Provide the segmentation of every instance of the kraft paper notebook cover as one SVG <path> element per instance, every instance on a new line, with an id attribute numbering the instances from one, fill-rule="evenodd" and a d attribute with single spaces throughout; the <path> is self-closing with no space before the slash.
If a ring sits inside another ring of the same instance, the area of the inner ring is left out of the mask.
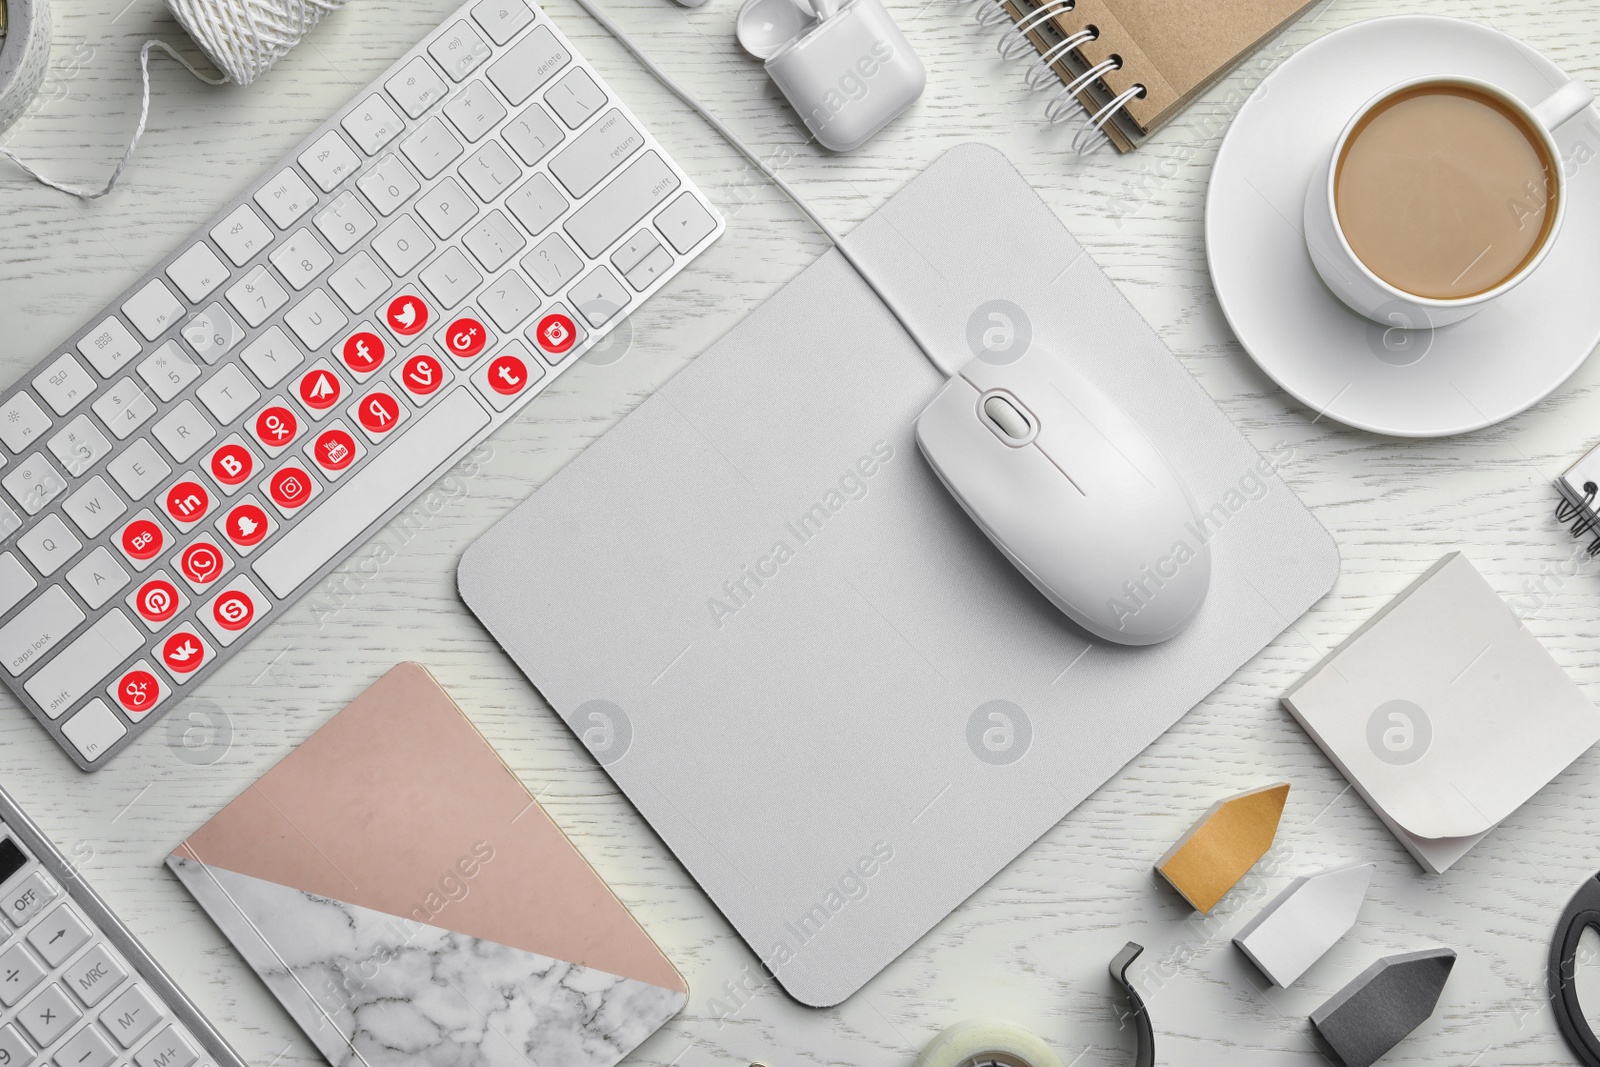
<path id="1" fill-rule="evenodd" d="M 680 1010 L 688 996 L 681 976 L 430 674 L 416 663 L 394 667 L 175 850 L 166 862 L 332 1065 L 517 1064 L 610 1067 Z"/>
<path id="2" fill-rule="evenodd" d="M 1173 641 L 1140 650 L 1092 641 L 1057 612 L 974 526 L 917 452 L 912 422 L 944 380 L 836 251 L 820 258 L 586 450 L 466 552 L 457 578 L 464 599 L 795 998 L 814 1006 L 838 1003 L 870 979 L 1285 629 L 1332 585 L 1339 563 L 1332 539 L 1274 471 L 1289 456 L 1256 452 L 1002 154 L 970 144 L 948 151 L 847 238 L 928 338 L 963 347 L 1009 315 L 1014 328 L 1065 353 L 1143 427 L 1185 478 L 1203 515 L 1213 563 L 1212 588 L 1193 625 Z"/>

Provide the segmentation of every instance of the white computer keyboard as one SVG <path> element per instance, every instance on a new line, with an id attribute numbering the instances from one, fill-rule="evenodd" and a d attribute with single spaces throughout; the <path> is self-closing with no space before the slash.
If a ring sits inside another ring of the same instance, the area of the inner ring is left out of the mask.
<path id="1" fill-rule="evenodd" d="M 0 986 L 0 1067 L 243 1067 L 243 1063 L 41 833 L 0 790 Z"/>
<path id="2" fill-rule="evenodd" d="M 479 0 L 461 9 L 17 385 L 0 407 L 0 675 L 82 769 L 97 769 L 480 440 L 508 418 L 723 231 L 722 218 L 541 10 L 527 0 Z"/>

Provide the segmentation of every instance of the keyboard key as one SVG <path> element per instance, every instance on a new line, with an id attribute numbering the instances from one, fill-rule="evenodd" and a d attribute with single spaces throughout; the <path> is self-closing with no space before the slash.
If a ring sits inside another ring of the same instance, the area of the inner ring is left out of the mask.
<path id="1" fill-rule="evenodd" d="M 247 629 L 261 620 L 271 608 L 271 603 L 249 579 L 241 575 L 216 594 L 198 613 L 200 619 L 221 646 L 227 647 L 243 637 Z"/>
<path id="2" fill-rule="evenodd" d="M 172 263 L 166 270 L 167 276 L 177 285 L 191 303 L 197 303 L 207 296 L 226 280 L 229 271 L 208 245 L 202 242 L 196 244 Z"/>
<path id="3" fill-rule="evenodd" d="M 571 55 L 557 40 L 548 26 L 537 27 L 487 68 L 488 78 L 513 106 L 520 106 L 571 62 Z"/>
<path id="4" fill-rule="evenodd" d="M 0 1067 L 23 1067 L 32 1062 L 33 1054 L 31 1048 L 13 1026 L 2 1026 L 0 1030 Z"/>
<path id="5" fill-rule="evenodd" d="M 163 333 L 185 313 L 185 306 L 177 299 L 160 279 L 151 280 L 121 306 L 121 310 L 148 341 L 153 341 Z"/>
<path id="6" fill-rule="evenodd" d="M 243 437 L 236 433 L 230 435 L 210 453 L 205 463 L 206 469 L 217 482 L 225 496 L 231 496 L 246 482 L 255 470 L 258 462 L 254 454 L 245 443 Z"/>
<path id="7" fill-rule="evenodd" d="M 295 170 L 284 169 L 254 194 L 254 200 L 267 214 L 280 230 L 286 229 L 317 203 L 315 195 Z"/>
<path id="8" fill-rule="evenodd" d="M 482 309 L 502 332 L 510 332 L 538 308 L 540 301 L 529 285 L 515 272 L 508 272 L 491 285 L 480 295 L 479 302 Z"/>
<path id="9" fill-rule="evenodd" d="M 214 301 L 196 315 L 181 329 L 181 335 L 194 351 L 208 364 L 213 364 L 245 338 L 245 331 L 220 303 Z"/>
<path id="10" fill-rule="evenodd" d="M 460 142 L 436 116 L 427 120 L 409 137 L 401 142 L 401 150 L 421 174 L 424 179 L 431 179 L 462 154 L 463 148 Z"/>
<path id="11" fill-rule="evenodd" d="M 44 978 L 45 971 L 36 958 L 18 943 L 0 955 L 0 1003 L 8 1007 L 14 1006 Z"/>
<path id="12" fill-rule="evenodd" d="M 440 239 L 447 239 L 470 221 L 479 212 L 476 203 L 453 178 L 446 177 L 418 201 L 416 208 L 417 212 Z"/>
<path id="13" fill-rule="evenodd" d="M 78 351 L 86 357 L 102 377 L 109 378 L 140 352 L 141 346 L 119 319 L 109 318 L 76 344 Z"/>
<path id="14" fill-rule="evenodd" d="M 65 500 L 62 510 L 86 537 L 91 539 L 97 537 L 128 509 L 103 478 L 98 475 L 92 478 Z"/>
<path id="15" fill-rule="evenodd" d="M 358 314 L 372 305 L 389 287 L 389 277 L 367 252 L 362 251 L 357 253 L 329 277 L 329 285 L 351 311 Z"/>
<path id="16" fill-rule="evenodd" d="M 265 266 L 256 266 L 225 292 L 226 298 L 251 327 L 259 326 L 289 300 L 287 293 Z"/>
<path id="17" fill-rule="evenodd" d="M 332 256 L 318 241 L 309 228 L 301 227 L 268 255 L 269 259 L 295 291 L 301 291 L 332 264 Z"/>
<path id="18" fill-rule="evenodd" d="M 111 1067 L 117 1057 L 110 1043 L 94 1027 L 85 1027 L 64 1044 L 52 1057 L 55 1067 Z M 87 709 L 74 720 L 74 723 L 89 713 Z"/>
<path id="19" fill-rule="evenodd" d="M 473 381 L 489 404 L 498 411 L 503 410 L 544 375 L 543 365 L 519 341 L 511 340 L 489 361 L 481 365 L 473 375 Z"/>
<path id="20" fill-rule="evenodd" d="M 569 289 L 568 298 L 592 327 L 598 328 L 613 318 L 629 304 L 631 297 L 628 291 L 608 268 L 600 265 Z"/>
<path id="21" fill-rule="evenodd" d="M 394 76 L 385 82 L 385 87 L 393 99 L 410 118 L 417 119 L 446 94 L 447 88 L 444 82 L 433 70 L 426 60 L 419 56 L 410 61 Z"/>
<path id="22" fill-rule="evenodd" d="M 364 193 L 381 215 L 393 215 L 395 209 L 405 202 L 422 186 L 396 155 L 388 155 L 379 160 L 376 165 L 356 180 L 356 186 Z"/>
<path id="23" fill-rule="evenodd" d="M 282 381 L 304 358 L 304 353 L 292 343 L 279 327 L 273 325 L 245 349 L 241 355 L 241 360 L 265 387 L 270 388 Z"/>
<path id="24" fill-rule="evenodd" d="M 71 354 L 61 356 L 44 371 L 34 378 L 32 384 L 40 395 L 58 416 L 66 415 L 79 403 L 93 393 L 97 386 L 96 382 Z"/>
<path id="25" fill-rule="evenodd" d="M 364 321 L 339 347 L 340 359 L 359 383 L 378 370 L 387 354 L 387 347 L 370 322 Z"/>
<path id="26" fill-rule="evenodd" d="M 464 309 L 462 314 L 453 319 L 436 333 L 435 340 L 441 350 L 446 351 L 461 364 L 469 363 L 482 353 L 494 339 L 470 307 Z"/>
<path id="27" fill-rule="evenodd" d="M 375 228 L 376 224 L 372 215 L 352 192 L 347 191 L 342 193 L 325 208 L 314 216 L 313 220 L 318 229 L 338 253 L 345 253 Z"/>
<path id="28" fill-rule="evenodd" d="M 191 401 L 185 400 L 155 424 L 152 433 L 176 462 L 184 462 L 215 436 L 215 430 Z M 230 372 L 243 382 L 243 374 L 231 363 L 224 371 L 202 387 L 202 400 L 206 390 Z M 247 402 L 238 406 L 238 414 L 247 406 Z M 257 393 L 245 383 L 245 387 L 258 398 Z M 225 424 L 232 419 L 218 419 Z"/>
<path id="29" fill-rule="evenodd" d="M 209 533 L 203 533 L 187 546 L 173 560 L 174 565 L 192 590 L 197 593 L 204 591 L 232 569 L 232 561 Z"/>
<path id="30" fill-rule="evenodd" d="M 100 1013 L 99 1020 L 124 1049 L 130 1048 L 161 1020 L 162 1012 L 153 999 L 137 984 L 128 988 Z"/>
<path id="31" fill-rule="evenodd" d="M 87 760 L 92 762 L 98 759 L 113 745 L 127 733 L 127 728 L 103 700 L 96 698 L 87 704 L 63 724 L 62 733 Z"/>
<path id="32" fill-rule="evenodd" d="M 28 515 L 35 515 L 66 488 L 66 482 L 42 454 L 36 452 L 31 454 L 14 470 L 0 481 L 23 508 Z"/>
<path id="33" fill-rule="evenodd" d="M 160 456 L 148 440 L 141 439 L 131 445 L 109 463 L 107 469 L 130 499 L 138 500 L 144 497 L 171 473 L 172 469 Z"/>
<path id="34" fill-rule="evenodd" d="M 319 349 L 348 324 L 349 320 L 323 289 L 317 289 L 285 314 L 285 322 L 308 349 Z"/>
<path id="35" fill-rule="evenodd" d="M 329 130 L 298 157 L 298 161 L 319 187 L 325 192 L 330 192 L 358 167 L 359 159 L 336 130 Z"/>
<path id="36" fill-rule="evenodd" d="M 575 198 L 586 195 L 644 144 L 644 137 L 619 110 L 613 108 L 550 161 L 550 170 Z"/>
<path id="37" fill-rule="evenodd" d="M 21 527 L 23 521 L 10 506 L 0 499 L 0 540 L 6 537 Z"/>
<path id="38" fill-rule="evenodd" d="M 0 554 L 0 615 L 6 614 L 38 586 L 36 581 L 21 564 L 12 552 Z"/>
<path id="39" fill-rule="evenodd" d="M 139 375 L 163 403 L 170 401 L 190 383 L 200 376 L 200 368 L 182 349 L 177 342 L 169 340 L 138 365 L 137 370 Z"/>
<path id="40" fill-rule="evenodd" d="M 342 420 L 336 420 L 317 434 L 316 438 L 304 446 L 303 452 L 316 466 L 317 470 L 330 482 L 337 481 L 342 474 L 349 470 L 367 454 L 367 449 L 350 431 Z"/>
<path id="41" fill-rule="evenodd" d="M 458 388 L 421 416 L 418 422 L 342 483 L 340 491 L 281 536 L 280 540 L 257 558 L 252 569 L 276 597 L 285 598 L 328 561 L 339 555 L 395 502 L 434 477 L 435 471 L 488 424 L 490 417 L 467 389 Z"/>
<path id="42" fill-rule="evenodd" d="M 540 287 L 548 295 L 553 295 L 579 274 L 584 262 L 559 233 L 553 233 L 537 244 L 531 253 L 520 261 L 522 268 Z"/>
<path id="43" fill-rule="evenodd" d="M 11 451 L 19 453 L 32 443 L 35 437 L 50 427 L 51 421 L 28 393 L 18 393 L 11 397 L 0 411 L 0 437 Z"/>
<path id="44" fill-rule="evenodd" d="M 58 515 L 52 514 L 46 516 L 18 540 L 18 547 L 42 575 L 48 577 L 73 557 L 82 546 L 77 537 L 73 535 Z"/>
<path id="45" fill-rule="evenodd" d="M 159 631 L 178 613 L 186 610 L 190 603 L 188 596 L 176 585 L 171 575 L 166 570 L 159 570 L 142 583 L 123 600 L 151 632 Z"/>
<path id="46" fill-rule="evenodd" d="M 103 945 L 97 945 L 71 966 L 62 976 L 62 981 L 85 1007 L 94 1007 L 113 991 L 128 976 L 123 966 Z"/>
<path id="47" fill-rule="evenodd" d="M 428 52 L 452 81 L 459 82 L 490 57 L 492 51 L 473 28 L 464 21 L 458 21 L 437 36 L 428 47 Z"/>
<path id="48" fill-rule="evenodd" d="M 585 342 L 588 335 L 580 323 L 572 318 L 572 314 L 565 304 L 557 303 L 538 319 L 537 324 L 526 331 L 526 336 L 536 344 L 552 366 L 558 365 Z"/>
<path id="49" fill-rule="evenodd" d="M 435 250 L 436 246 L 410 214 L 400 216 L 389 226 L 372 240 L 371 248 L 384 260 L 394 275 L 401 276 L 408 274 Z"/>
<path id="50" fill-rule="evenodd" d="M 606 95 L 585 70 L 577 69 L 566 75 L 545 94 L 544 101 L 562 120 L 569 128 L 576 129 L 596 113 L 607 101 Z"/>
<path id="51" fill-rule="evenodd" d="M 482 80 L 475 80 L 470 83 L 445 106 L 444 113 L 461 135 L 469 142 L 476 142 L 508 115 L 505 107 Z"/>
<path id="52" fill-rule="evenodd" d="M 189 1042 L 176 1028 L 170 1026 L 137 1053 L 135 1060 L 137 1067 L 189 1067 L 197 1060 L 198 1055 Z"/>
<path id="53" fill-rule="evenodd" d="M 529 106 L 520 114 L 507 124 L 502 133 L 503 138 L 527 165 L 532 166 L 557 146 L 567 136 L 546 111 L 535 104 Z"/>
<path id="54" fill-rule="evenodd" d="M 419 279 L 442 308 L 450 308 L 457 305 L 482 283 L 483 277 L 459 249 L 452 246 L 448 248 L 427 267 L 420 272 Z"/>
<path id="55" fill-rule="evenodd" d="M 259 488 L 272 502 L 279 512 L 287 517 L 298 513 L 303 507 L 320 494 L 321 486 L 299 459 L 291 459 L 260 484 Z"/>
<path id="56" fill-rule="evenodd" d="M 29 943 L 49 966 L 53 968 L 61 965 L 90 939 L 91 933 L 83 919 L 77 915 L 70 905 L 62 904 L 29 931 L 27 939 Z"/>
<path id="57" fill-rule="evenodd" d="M 149 661 L 141 659 L 136 662 L 106 688 L 107 695 L 123 712 L 131 720 L 136 723 L 172 695 L 172 690 L 153 669 Z"/>
<path id="58" fill-rule="evenodd" d="M 31 676 L 24 687 L 52 719 L 58 717 L 81 697 L 96 688 L 115 669 L 144 645 L 143 635 L 120 609 L 112 609 Z"/>
<path id="59" fill-rule="evenodd" d="M 257 442 L 269 457 L 277 457 L 298 437 L 300 430 L 299 422 L 292 410 L 286 406 L 282 396 L 275 396 L 251 423 L 251 431 Z"/>
<path id="60" fill-rule="evenodd" d="M 388 303 L 385 313 L 385 321 L 392 332 L 401 339 L 402 346 L 407 343 L 424 329 L 430 320 L 430 310 L 427 304 L 413 288 L 408 286 L 395 295 Z"/>
<path id="61" fill-rule="evenodd" d="M 385 438 L 407 419 L 408 409 L 399 402 L 392 390 L 385 385 L 378 385 L 348 408 L 346 414 L 357 422 L 370 440 L 377 442 Z"/>
<path id="62" fill-rule="evenodd" d="M 3 902 L 5 914 L 15 928 L 24 926 L 60 895 L 59 887 L 41 871 L 36 871 L 6 891 Z"/>
<path id="63" fill-rule="evenodd" d="M 313 420 L 319 421 L 329 413 L 345 394 L 347 388 L 328 360 L 319 358 L 300 378 L 295 391 L 298 398 Z"/>
<path id="64" fill-rule="evenodd" d="M 199 387 L 196 394 L 219 423 L 224 425 L 234 422 L 251 404 L 260 399 L 261 393 L 251 385 L 237 365 L 229 363 Z M 210 439 L 210 428 L 206 425 L 204 441 Z M 204 426 L 203 418 L 198 424 Z"/>
<path id="65" fill-rule="evenodd" d="M 657 247 L 629 271 L 625 275 L 629 285 L 638 291 L 643 291 L 671 270 L 674 261 L 671 255 L 663 248 Z"/>
<path id="66" fill-rule="evenodd" d="M 573 213 L 563 227 L 588 257 L 595 258 L 681 186 L 681 182 L 655 151 L 649 151 L 634 161 L 614 180 Z"/>
<path id="67" fill-rule="evenodd" d="M 66 578 L 91 610 L 100 608 L 131 580 L 126 570 L 118 563 L 106 547 L 100 546 L 92 550 L 86 557 L 67 572 Z"/>
<path id="68" fill-rule="evenodd" d="M 660 242 L 648 227 L 643 227 L 615 250 L 610 261 L 617 271 L 625 275 L 647 257 L 651 252 L 660 247 Z"/>
<path id="69" fill-rule="evenodd" d="M 526 240 L 521 234 L 499 210 L 490 212 L 483 220 L 469 229 L 462 241 L 486 271 L 497 271 L 527 244 Z"/>
<path id="70" fill-rule="evenodd" d="M 569 203 L 545 174 L 537 174 L 532 177 L 507 198 L 506 206 L 529 233 L 536 237 L 542 233 L 566 211 Z"/>
<path id="71" fill-rule="evenodd" d="M 71 477 L 78 477 L 85 473 L 97 462 L 111 451 L 111 444 L 86 415 L 78 415 L 48 440 L 48 448 Z"/>
<path id="72" fill-rule="evenodd" d="M 182 686 L 197 675 L 199 670 L 216 657 L 215 649 L 203 639 L 193 625 L 184 622 L 161 643 L 161 658 L 163 664 L 176 682 Z"/>
<path id="73" fill-rule="evenodd" d="M 214 524 L 216 528 L 242 556 L 246 556 L 279 528 L 254 494 L 244 497 Z"/>
<path id="74" fill-rule="evenodd" d="M 491 141 L 476 152 L 463 164 L 458 172 L 480 199 L 487 203 L 509 189 L 516 180 L 522 176 L 522 168 L 516 165 L 497 141 Z"/>
<path id="75" fill-rule="evenodd" d="M 212 510 L 213 504 L 209 492 L 192 471 L 186 471 L 166 492 L 162 499 L 162 506 L 167 516 L 181 532 L 187 532 Z"/>
<path id="76" fill-rule="evenodd" d="M 373 94 L 343 119 L 341 124 L 367 156 L 373 155 L 404 130 L 404 122 L 380 94 Z"/>
<path id="77" fill-rule="evenodd" d="M 82 1015 L 81 1011 L 72 1003 L 58 985 L 49 985 L 18 1013 L 18 1020 L 36 1045 L 43 1047 L 48 1046 L 65 1033 Z"/>
<path id="78" fill-rule="evenodd" d="M 155 413 L 155 405 L 131 378 L 124 377 L 92 403 L 91 408 L 105 423 L 118 440 L 124 439 Z"/>
<path id="79" fill-rule="evenodd" d="M 400 366 L 396 367 L 392 377 L 417 407 L 421 407 L 438 394 L 442 386 L 449 382 L 453 376 L 435 356 L 425 352 L 421 352 L 410 357 Z"/>
<path id="80" fill-rule="evenodd" d="M 116 539 L 118 547 L 136 571 L 144 571 L 167 545 L 169 538 L 152 511 L 142 508 L 127 525 L 123 527 Z"/>
<path id="81" fill-rule="evenodd" d="M 270 244 L 273 235 L 271 230 L 248 204 L 242 204 L 209 231 L 209 235 L 236 266 L 242 266 Z"/>
<path id="82" fill-rule="evenodd" d="M 471 9 L 472 17 L 496 45 L 505 45 L 518 32 L 534 20 L 534 14 L 524 0 L 483 0 Z"/>

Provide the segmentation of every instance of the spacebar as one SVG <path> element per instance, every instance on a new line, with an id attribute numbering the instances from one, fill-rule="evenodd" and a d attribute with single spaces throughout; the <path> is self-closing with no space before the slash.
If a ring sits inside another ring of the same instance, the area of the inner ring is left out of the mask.
<path id="1" fill-rule="evenodd" d="M 277 598 L 285 598 L 384 515 L 394 505 L 434 475 L 435 470 L 490 421 L 490 417 L 464 387 L 444 399 L 369 464 L 333 490 L 330 498 L 257 559 L 252 568 Z"/>

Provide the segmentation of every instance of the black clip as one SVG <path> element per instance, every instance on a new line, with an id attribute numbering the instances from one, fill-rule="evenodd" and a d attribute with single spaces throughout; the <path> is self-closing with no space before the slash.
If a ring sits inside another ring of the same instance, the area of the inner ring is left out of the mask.
<path id="1" fill-rule="evenodd" d="M 1600 1043 L 1587 1022 L 1578 997 L 1575 978 L 1577 949 L 1584 931 L 1592 927 L 1600 931 L 1600 873 L 1584 881 L 1566 907 L 1557 925 L 1549 957 L 1548 978 L 1552 1003 L 1558 1026 L 1567 1043 L 1584 1067 L 1600 1067 Z"/>
<path id="2" fill-rule="evenodd" d="M 1126 975 L 1127 970 L 1144 949 L 1140 944 L 1129 942 L 1111 961 L 1108 968 L 1113 979 L 1119 983 L 1129 1001 L 1137 1035 L 1135 1067 L 1155 1067 L 1154 1033 L 1147 1009 L 1141 997 Z M 1600 883 L 1595 883 L 1599 890 Z"/>

